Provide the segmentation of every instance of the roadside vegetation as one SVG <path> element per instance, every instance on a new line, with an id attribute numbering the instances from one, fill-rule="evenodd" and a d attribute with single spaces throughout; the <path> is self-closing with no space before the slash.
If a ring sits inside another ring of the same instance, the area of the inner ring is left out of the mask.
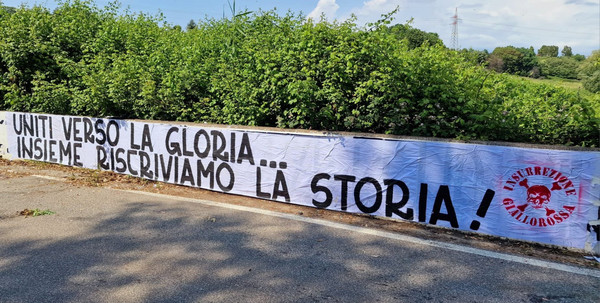
<path id="1" fill-rule="evenodd" d="M 392 13 L 365 27 L 359 27 L 350 20 L 334 23 L 323 20 L 306 20 L 305 16 L 289 13 L 281 15 L 274 11 L 234 13 L 230 18 L 201 20 L 189 24 L 185 30 L 166 24 L 160 16 L 119 12 L 117 5 L 100 8 L 88 1 L 67 1 L 53 11 L 40 7 L 0 10 L 0 110 L 6 110 L 96 116 L 203 122 L 341 131 L 353 131 L 448 138 L 591 146 L 599 146 L 600 99 L 595 92 L 595 79 L 600 80 L 598 53 L 582 61 L 572 57 L 565 65 L 578 61 L 577 77 L 581 76 L 586 93 L 559 85 L 533 82 L 505 74 L 510 73 L 531 77 L 537 66 L 540 76 L 557 77 L 542 66 L 554 66 L 553 58 L 542 64 L 532 49 L 496 50 L 490 54 L 467 50 L 460 52 L 447 49 L 435 34 L 423 32 L 406 24 L 390 26 Z"/>
<path id="2" fill-rule="evenodd" d="M 31 209 L 25 209 L 17 213 L 21 216 L 24 216 L 25 218 L 30 217 L 34 217 L 47 215 L 51 215 L 55 214 L 55 212 L 47 209 L 48 210 L 41 210 L 37 208 L 35 209 L 29 210 Z"/>

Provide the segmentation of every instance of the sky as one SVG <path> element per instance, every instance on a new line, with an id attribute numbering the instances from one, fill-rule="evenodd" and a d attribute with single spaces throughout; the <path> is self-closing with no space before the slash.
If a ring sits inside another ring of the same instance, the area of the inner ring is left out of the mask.
<path id="1" fill-rule="evenodd" d="M 425 31 L 437 33 L 447 46 L 452 45 L 453 17 L 458 10 L 458 43 L 460 48 L 486 49 L 491 52 L 495 47 L 511 45 L 517 47 L 528 47 L 533 46 L 536 51 L 543 45 L 557 45 L 561 49 L 566 45 L 570 46 L 574 52 L 588 56 L 594 50 L 600 49 L 600 0 L 279 0 L 236 0 L 236 11 L 240 12 L 246 10 L 252 11 L 277 9 L 281 15 L 288 11 L 301 12 L 306 16 L 318 19 L 323 14 L 329 21 L 338 20 L 343 21 L 355 15 L 357 24 L 361 26 L 380 19 L 381 15 L 400 7 L 393 23 L 405 23 L 412 19 L 412 26 Z M 133 11 L 154 14 L 162 12 L 170 24 L 185 27 L 190 20 L 198 21 L 207 18 L 219 18 L 231 16 L 231 10 L 227 0 L 196 1 L 186 0 L 157 1 L 151 0 L 120 0 L 121 5 Z M 52 9 L 56 7 L 56 0 L 0 0 L 5 6 L 13 6 L 38 4 Z M 96 4 L 102 8 L 110 1 L 96 0 Z"/>

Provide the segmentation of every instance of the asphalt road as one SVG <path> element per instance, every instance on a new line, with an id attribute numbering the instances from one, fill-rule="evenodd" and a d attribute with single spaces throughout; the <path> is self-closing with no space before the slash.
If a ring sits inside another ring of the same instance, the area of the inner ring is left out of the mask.
<path id="1" fill-rule="evenodd" d="M 101 188 L 79 187 L 64 182 L 34 177 L 0 179 L 0 302 L 364 302 L 600 302 L 600 271 L 472 250 L 385 233 L 307 218 L 194 200 Z M 14 214 L 25 208 L 51 209 L 57 214 L 25 218 Z"/>

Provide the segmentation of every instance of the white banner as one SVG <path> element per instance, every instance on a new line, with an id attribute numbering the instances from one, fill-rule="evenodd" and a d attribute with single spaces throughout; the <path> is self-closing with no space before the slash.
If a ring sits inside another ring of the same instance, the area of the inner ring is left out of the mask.
<path id="1" fill-rule="evenodd" d="M 600 153 L 593 151 L 572 151 L 471 144 L 328 135 L 269 132 L 142 122 L 121 120 L 6 112 L 9 151 L 13 157 L 111 171 L 149 179 L 265 199 L 348 212 L 396 218 L 451 228 L 577 248 L 591 249 L 599 243 L 598 228 L 588 224 L 599 219 L 600 183 Z"/>

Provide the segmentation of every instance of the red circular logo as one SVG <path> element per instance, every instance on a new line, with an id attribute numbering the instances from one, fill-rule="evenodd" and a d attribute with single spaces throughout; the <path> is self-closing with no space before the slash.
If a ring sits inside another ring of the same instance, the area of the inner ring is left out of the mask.
<path id="1" fill-rule="evenodd" d="M 503 185 L 502 196 L 502 202 L 504 207 L 511 216 L 516 220 L 527 225 L 541 227 L 553 226 L 567 220 L 572 214 L 576 208 L 578 196 L 574 183 L 570 180 L 568 176 L 561 172 L 551 168 L 539 166 L 533 166 L 518 170 L 509 176 Z"/>

